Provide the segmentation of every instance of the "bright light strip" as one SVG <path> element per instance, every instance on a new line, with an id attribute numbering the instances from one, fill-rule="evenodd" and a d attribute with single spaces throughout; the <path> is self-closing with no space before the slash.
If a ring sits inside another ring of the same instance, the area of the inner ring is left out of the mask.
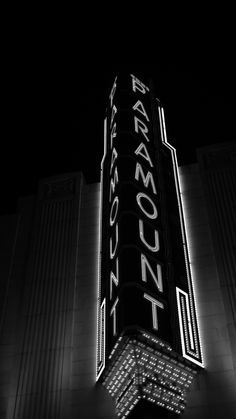
<path id="1" fill-rule="evenodd" d="M 95 382 L 98 378 L 97 374 L 98 374 L 100 355 L 100 335 L 99 331 L 100 327 L 100 307 L 101 285 L 100 275 L 101 249 L 101 224 L 102 202 L 102 192 L 101 183 L 100 183 L 99 204 L 99 218 L 98 233 L 97 254 L 97 317 L 96 328 L 97 326 L 96 335 L 96 365 L 95 369 L 96 371 L 95 378 L 96 376 Z"/>
<path id="2" fill-rule="evenodd" d="M 187 293 L 180 289 L 181 288 L 176 287 L 176 291 L 177 303 L 179 320 L 180 327 L 181 341 L 183 356 L 187 359 L 193 362 L 193 358 L 187 354 L 186 349 L 186 345 L 185 345 L 187 337 L 187 333 L 185 333 L 184 328 L 184 321 L 182 313 L 181 306 L 180 296 L 183 295 L 185 299 L 185 303 L 187 311 L 187 316 L 189 316 L 189 297 Z M 202 367 L 202 363 L 196 360 L 194 360 L 196 364 Z M 191 336 L 192 332 L 189 331 L 189 335 Z M 193 356 L 197 355 L 193 352 L 192 351 Z M 188 320 L 188 322 L 188 327 L 190 324 Z M 191 353 L 190 349 L 188 352 Z"/>
<path id="3" fill-rule="evenodd" d="M 116 323 L 116 305 L 118 304 L 119 298 L 117 297 L 113 305 L 111 310 L 110 315 L 111 317 L 113 314 L 113 336 L 116 336 L 117 332 Z"/>
<path id="4" fill-rule="evenodd" d="M 185 407 L 187 391 L 191 384 L 196 372 L 184 363 L 184 357 L 182 362 L 172 353 L 172 349 L 165 343 L 146 332 L 140 332 L 144 340 L 134 337 L 123 336 L 119 338 L 112 351 L 110 358 L 111 362 L 105 374 L 103 384 L 114 399 L 118 417 L 122 418 L 126 418 L 141 398 L 144 399 L 175 413 L 182 413 Z"/>
<path id="5" fill-rule="evenodd" d="M 103 155 L 101 163 L 101 171 L 103 171 L 103 165 L 107 150 L 107 118 L 105 118 L 104 121 L 104 148 Z M 102 185 L 102 180 L 104 179 L 101 179 L 101 183 Z"/>
<path id="6" fill-rule="evenodd" d="M 163 309 L 164 307 L 163 303 L 155 299 L 149 295 L 145 293 L 144 293 L 143 297 L 152 303 L 152 313 L 153 325 L 153 329 L 158 330 L 158 319 L 156 309 L 157 305 L 158 307 Z"/>
<path id="7" fill-rule="evenodd" d="M 102 159 L 101 163 L 100 192 L 99 215 L 99 222 L 98 245 L 98 257 L 97 272 L 98 276 L 97 279 L 98 283 L 97 288 L 97 339 L 96 362 L 96 380 L 97 382 L 105 367 L 105 335 L 104 336 L 104 347 L 103 351 L 104 353 L 104 357 L 102 367 L 100 367 L 101 357 L 101 343 L 102 345 L 101 336 L 102 323 L 101 315 L 102 311 L 101 298 L 101 243 L 102 239 L 101 235 L 102 227 L 102 213 L 103 191 L 103 165 L 107 150 L 107 117 L 104 120 L 104 150 Z M 103 302 L 105 307 L 105 299 Z M 105 334 L 105 330 L 104 333 Z"/>
<path id="8" fill-rule="evenodd" d="M 191 237 L 188 232 L 190 231 L 189 229 L 188 212 L 188 208 L 186 208 L 186 204 L 185 200 L 186 200 L 184 193 L 184 186 L 180 176 L 179 181 L 180 179 L 180 186 L 182 203 L 184 212 L 186 229 L 187 241 L 189 243 L 191 243 Z M 194 295 L 197 296 L 197 291 L 196 287 L 197 283 L 197 275 L 192 262 L 193 259 L 191 251 L 191 247 L 187 248 L 189 258 L 190 268 L 191 273 L 193 280 L 194 278 L 193 283 Z M 204 347 L 202 344 L 203 340 L 201 338 L 202 324 L 202 320 L 200 316 L 199 318 L 199 309 L 197 305 L 195 307 L 198 321 L 200 326 L 199 331 L 199 346 L 202 356 L 203 361 L 204 359 L 205 366 L 206 368 L 206 357 L 204 351 Z"/>
<path id="9" fill-rule="evenodd" d="M 177 196 L 180 219 L 182 237 L 186 268 L 188 283 L 189 297 L 187 306 L 188 316 L 192 320 L 188 323 L 189 327 L 191 347 L 193 348 L 193 345 L 196 349 L 196 354 L 193 355 L 198 358 L 199 361 L 186 354 L 186 347 L 185 343 L 188 342 L 188 338 L 183 330 L 183 324 L 180 325 L 181 343 L 183 349 L 184 346 L 183 356 L 198 365 L 202 367 L 204 366 L 203 361 L 201 347 L 200 337 L 200 333 L 198 325 L 198 313 L 197 308 L 194 303 L 194 284 L 192 278 L 191 266 L 190 264 L 188 250 L 184 211 L 180 190 L 180 184 L 176 151 L 174 147 L 169 144 L 167 139 L 165 123 L 164 110 L 158 106 L 159 119 L 160 123 L 160 128 L 162 141 L 165 146 L 170 149 L 171 153 L 173 168 Z M 181 324 L 182 319 L 182 315 L 179 311 L 179 321 Z M 176 288 L 176 292 L 179 296 L 179 294 Z M 199 340 L 197 339 L 197 335 L 199 336 Z M 187 352 L 191 353 L 191 349 Z M 194 345 L 192 344 L 194 339 Z M 181 290 L 182 294 L 184 292 Z M 196 310 L 195 312 L 194 307 Z"/>
<path id="10" fill-rule="evenodd" d="M 100 308 L 99 321 L 98 339 L 99 339 L 98 343 L 97 356 L 97 375 L 96 380 L 98 380 L 102 373 L 105 367 L 105 355 L 106 335 L 106 323 L 105 325 L 106 317 L 106 299 L 104 298 L 103 302 Z"/>
<path id="11" fill-rule="evenodd" d="M 97 382 L 102 373 L 105 367 L 106 338 L 105 333 L 105 298 L 101 305 L 101 259 L 102 229 L 102 216 L 103 210 L 102 206 L 103 200 L 103 168 L 104 162 L 107 152 L 107 143 L 108 145 L 107 136 L 108 132 L 107 125 L 107 117 L 104 120 L 104 138 L 103 145 L 104 143 L 103 155 L 101 163 L 100 190 L 99 220 L 98 246 L 98 262 L 97 267 L 98 271 L 97 298 L 97 339 L 96 362 L 96 380 Z M 111 101 L 115 90 L 117 77 L 116 77 L 112 87 L 112 90 L 110 95 Z M 102 320 L 103 310 L 104 312 L 104 322 L 103 339 L 101 338 L 102 328 Z M 101 350 L 103 350 L 103 354 L 102 365 L 101 364 Z"/>

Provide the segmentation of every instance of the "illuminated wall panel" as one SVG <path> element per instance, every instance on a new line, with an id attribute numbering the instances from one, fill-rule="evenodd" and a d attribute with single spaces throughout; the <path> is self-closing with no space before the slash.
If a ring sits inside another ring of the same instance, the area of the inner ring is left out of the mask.
<path id="1" fill-rule="evenodd" d="M 234 141 L 230 143 L 220 144 L 213 147 L 204 148 L 198 150 L 199 166 L 204 189 L 209 216 L 209 223 L 213 240 L 214 251 L 216 256 L 216 260 L 225 308 L 227 316 L 230 339 L 233 353 L 236 353 L 236 257 L 236 219 L 235 215 L 236 211 L 236 145 Z"/>
<path id="2" fill-rule="evenodd" d="M 104 154 L 102 162 L 101 182 L 102 186 L 101 197 L 100 255 L 99 286 L 97 369 L 97 376 L 111 392 L 113 375 L 122 373 L 121 354 L 140 342 L 148 348 L 149 344 L 161 345 L 163 351 L 167 351 L 171 363 L 179 359 L 183 368 L 189 368 L 189 373 L 193 377 L 196 367 L 203 367 L 194 297 L 194 293 L 189 262 L 184 224 L 184 217 L 180 195 L 177 162 L 175 150 L 167 141 L 163 109 L 152 90 L 131 74 L 126 77 L 119 77 L 115 79 L 111 92 L 104 125 Z M 142 396 L 138 395 L 130 404 L 123 400 L 126 391 L 120 383 L 122 391 L 122 404 L 116 400 L 117 413 L 125 418 Z M 168 405 L 178 413 L 183 407 L 164 404 L 163 394 L 157 404 L 168 409 Z M 124 378 L 125 386 L 135 386 L 138 363 L 132 366 L 134 381 L 128 384 Z M 158 356 L 154 362 L 158 364 Z"/>
<path id="3" fill-rule="evenodd" d="M 21 214 L 12 262 L 7 312 L 13 323 L 11 330 L 13 338 L 10 354 L 12 355 L 12 366 L 10 370 L 10 379 L 6 402 L 6 418 L 20 419 L 49 417 L 53 418 L 62 416 L 62 410 L 68 401 L 67 394 L 69 386 L 71 347 L 73 318 L 72 313 L 74 298 L 76 255 L 76 242 L 78 238 L 78 217 L 80 198 L 81 176 L 68 175 L 63 177 L 42 181 L 37 198 L 30 206 L 26 201 L 19 210 Z M 33 216 L 33 223 L 29 224 Z"/>
<path id="4" fill-rule="evenodd" d="M 201 165 L 196 164 L 180 168 L 180 174 L 181 194 L 184 205 L 188 240 L 193 244 L 190 248 L 190 264 L 195 286 L 195 292 L 197 299 L 198 317 L 201 333 L 202 348 L 206 370 L 203 374 L 198 376 L 187 399 L 187 405 L 182 418 L 193 419 L 197 417 L 219 419 L 223 417 L 233 419 L 235 415 L 236 399 L 236 380 L 234 364 L 235 352 L 232 343 L 234 336 L 230 331 L 233 324 L 233 312 L 229 313 L 231 307 L 224 301 L 224 278 L 220 273 L 218 266 L 222 259 L 216 257 L 215 248 L 217 242 L 211 232 L 213 217 L 212 211 L 209 207 L 209 195 L 206 191 L 206 184 L 201 172 Z M 214 146 L 208 151 L 203 149 L 202 153 L 208 152 L 214 154 Z M 221 148 L 221 158 L 224 162 L 224 155 L 223 148 Z M 231 252 L 230 246 L 227 251 Z M 226 216 L 227 212 L 221 216 Z"/>

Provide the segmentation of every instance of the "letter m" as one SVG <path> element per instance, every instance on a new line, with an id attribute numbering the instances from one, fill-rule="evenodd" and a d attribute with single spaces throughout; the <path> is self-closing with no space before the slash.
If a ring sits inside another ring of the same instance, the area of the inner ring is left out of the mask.
<path id="1" fill-rule="evenodd" d="M 115 190 L 115 186 L 118 182 L 118 173 L 117 168 L 116 166 L 114 172 L 114 176 L 115 177 L 111 178 L 110 185 L 110 189 L 109 202 L 111 202 L 112 194 L 113 194 Z"/>

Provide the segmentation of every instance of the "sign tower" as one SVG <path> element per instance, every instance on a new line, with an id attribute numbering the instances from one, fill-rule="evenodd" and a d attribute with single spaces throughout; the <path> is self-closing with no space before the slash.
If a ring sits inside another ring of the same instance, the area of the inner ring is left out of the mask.
<path id="1" fill-rule="evenodd" d="M 100 248 L 99 260 L 97 362 L 97 380 L 101 381 L 115 400 L 118 417 L 125 418 L 134 410 L 146 408 L 147 402 L 155 410 L 166 410 L 179 414 L 185 409 L 186 393 L 195 375 L 203 366 L 192 277 L 190 268 L 184 219 L 179 187 L 177 160 L 175 150 L 167 141 L 163 108 L 154 93 L 152 86 L 148 87 L 132 74 L 125 77 L 116 77 L 110 95 L 104 123 L 104 154 L 101 165 Z"/>

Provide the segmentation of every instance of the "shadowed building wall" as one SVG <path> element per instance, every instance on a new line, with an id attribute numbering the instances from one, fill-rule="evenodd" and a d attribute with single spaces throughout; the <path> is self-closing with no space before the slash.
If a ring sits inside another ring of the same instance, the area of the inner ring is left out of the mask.
<path id="1" fill-rule="evenodd" d="M 98 235 L 100 184 L 85 185 L 81 174 L 77 173 L 41 180 L 37 197 L 24 198 L 20 200 L 17 215 L 1 217 L 1 307 L 0 382 L 0 417 L 9 419 L 54 418 L 78 417 L 89 418 L 111 418 L 114 408 L 108 395 L 100 388 L 95 388 L 96 336 L 97 286 Z"/>
<path id="2" fill-rule="evenodd" d="M 102 386 L 95 384 L 96 340 L 98 243 L 100 183 L 85 185 L 81 173 L 72 173 L 40 181 L 38 196 L 20 199 L 17 214 L 1 217 L 0 222 L 1 271 L 0 282 L 1 321 L 0 340 L 0 417 L 10 419 L 54 418 L 61 419 L 116 419 L 114 403 Z M 194 279 L 200 325 L 206 368 L 197 378 L 189 394 L 187 405 L 183 418 L 189 419 L 204 418 L 222 418 L 233 419 L 236 411 L 235 346 L 235 212 L 235 146 L 229 144 L 200 150 L 198 155 L 199 163 L 180 168 L 181 191 L 184 204 L 189 238 L 189 248 Z M 146 419 L 152 417 L 150 412 L 141 412 L 139 418 Z"/>
<path id="3" fill-rule="evenodd" d="M 198 164 L 180 167 L 180 176 L 182 188 L 182 197 L 185 209 L 187 227 L 189 235 L 189 249 L 197 299 L 203 350 L 205 361 L 205 371 L 198 376 L 190 393 L 186 409 L 183 418 L 190 419 L 201 418 L 234 418 L 236 409 L 236 330 L 235 313 L 236 305 L 235 294 L 236 290 L 235 247 L 236 230 L 235 226 L 236 202 L 236 148 L 234 143 L 203 148 L 198 150 Z"/>
<path id="4" fill-rule="evenodd" d="M 70 365 L 75 277 L 79 206 L 80 202 L 81 176 L 70 176 L 64 178 L 41 182 L 37 199 L 34 208 L 32 204 L 23 199 L 18 218 L 19 224 L 11 269 L 8 280 L 8 301 L 5 308 L 6 314 L 12 324 L 10 334 L 6 323 L 3 332 L 3 343 L 5 338 L 7 343 L 10 338 L 12 357 L 10 368 L 8 396 L 3 407 L 7 413 L 7 417 L 18 418 L 55 418 L 60 417 L 62 408 L 66 400 L 66 395 L 70 374 Z M 27 236 L 27 219 L 29 214 L 33 220 L 31 225 L 32 229 Z M 21 247 L 26 248 L 23 255 Z M 21 267 L 17 266 L 20 260 Z"/>

